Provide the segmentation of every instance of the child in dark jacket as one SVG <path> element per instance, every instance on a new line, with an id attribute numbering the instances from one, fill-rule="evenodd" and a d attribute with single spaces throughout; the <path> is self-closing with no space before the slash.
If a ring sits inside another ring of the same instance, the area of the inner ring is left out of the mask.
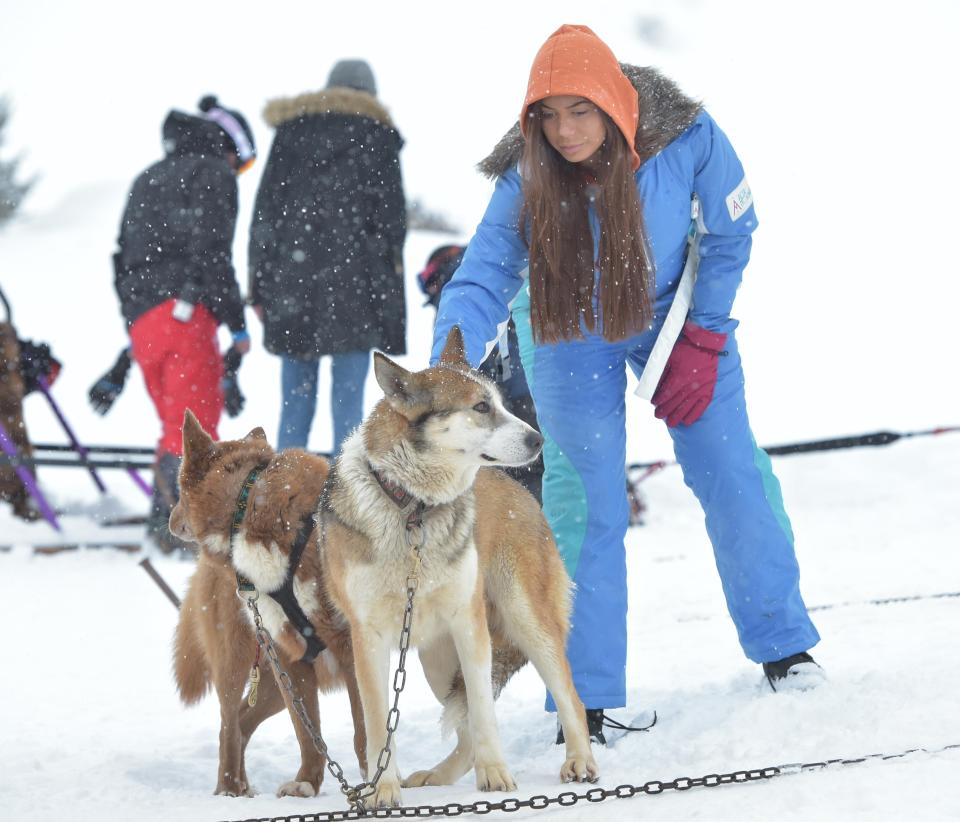
<path id="1" fill-rule="evenodd" d="M 245 355 L 250 346 L 239 288 L 232 262 L 232 247 L 237 215 L 237 175 L 254 163 L 255 153 L 253 134 L 241 114 L 221 107 L 215 97 L 202 99 L 199 116 L 171 110 L 163 123 L 164 158 L 143 171 L 133 183 L 122 219 L 114 262 L 115 286 L 131 340 L 130 355 L 141 368 L 148 391 L 160 418 L 162 433 L 157 449 L 153 503 L 147 532 L 165 552 L 179 547 L 166 524 L 177 498 L 177 476 L 181 451 L 181 425 L 187 407 L 214 438 L 224 405 L 224 368 L 217 338 L 218 325 L 226 323 L 233 337 L 232 351 Z M 129 358 L 118 366 L 125 376 Z"/>

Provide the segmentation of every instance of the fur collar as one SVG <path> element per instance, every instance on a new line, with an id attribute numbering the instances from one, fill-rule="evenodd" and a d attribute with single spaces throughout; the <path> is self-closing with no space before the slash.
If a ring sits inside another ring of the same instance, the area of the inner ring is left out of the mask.
<path id="1" fill-rule="evenodd" d="M 376 97 L 365 92 L 343 87 L 333 87 L 319 91 L 304 93 L 291 98 L 278 98 L 268 102 L 263 113 L 264 120 L 275 129 L 284 123 L 304 116 L 326 114 L 341 114 L 365 117 L 379 122 L 390 128 L 395 128 L 387 110 Z"/>
<path id="2" fill-rule="evenodd" d="M 702 103 L 694 100 L 685 95 L 674 82 L 652 67 L 643 67 L 621 64 L 621 68 L 638 92 L 640 116 L 635 143 L 636 149 L 642 163 L 659 152 L 688 128 L 703 109 Z M 498 178 L 517 165 L 522 155 L 523 139 L 518 124 L 514 124 L 486 159 L 478 165 L 479 172 L 492 179 Z"/>

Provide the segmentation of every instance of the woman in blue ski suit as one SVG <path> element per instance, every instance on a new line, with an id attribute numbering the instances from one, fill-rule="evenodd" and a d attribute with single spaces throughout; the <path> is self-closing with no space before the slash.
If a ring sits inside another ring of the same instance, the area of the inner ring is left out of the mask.
<path id="1" fill-rule="evenodd" d="M 568 652 L 577 689 L 587 709 L 592 735 L 602 742 L 603 709 L 625 706 L 627 584 L 624 539 L 629 518 L 625 487 L 626 365 L 643 381 L 645 368 L 658 417 L 666 419 L 685 481 L 701 502 L 728 606 L 746 656 L 761 664 L 772 687 L 815 685 L 823 672 L 806 652 L 820 640 L 801 597 L 792 531 L 767 454 L 756 446 L 746 415 L 743 373 L 730 312 L 757 222 L 743 168 L 727 138 L 706 111 L 655 70 L 618 64 L 609 48 L 586 27 L 564 26 L 548 39 L 535 60 L 519 125 L 504 137 L 480 169 L 497 180 L 494 194 L 456 274 L 444 290 L 434 331 L 434 363 L 453 324 L 460 325 L 469 363 L 479 365 L 511 315 L 518 331 L 522 359 L 544 438 L 543 506 L 576 590 Z M 691 294 L 685 303 L 681 281 L 687 259 L 696 270 Z M 679 290 L 679 301 L 659 348 L 651 354 Z M 550 211 L 557 178 L 566 186 Z M 624 226 L 621 213 L 637 215 Z"/>

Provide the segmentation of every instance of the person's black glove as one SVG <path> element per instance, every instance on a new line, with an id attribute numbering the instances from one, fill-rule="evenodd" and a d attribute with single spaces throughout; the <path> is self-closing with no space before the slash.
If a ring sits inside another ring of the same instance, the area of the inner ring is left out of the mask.
<path id="1" fill-rule="evenodd" d="M 245 403 L 245 398 L 240 389 L 237 377 L 237 373 L 243 356 L 235 347 L 230 347 L 224 355 L 224 376 L 222 381 L 225 409 L 228 415 L 232 418 L 240 415 Z"/>
<path id="2" fill-rule="evenodd" d="M 108 412 L 123 389 L 131 363 L 129 349 L 125 348 L 120 354 L 111 369 L 98 379 L 90 389 L 88 393 L 89 400 L 95 412 L 102 416 Z"/>
<path id="3" fill-rule="evenodd" d="M 53 384 L 61 370 L 61 363 L 52 355 L 49 345 L 45 343 L 35 343 L 29 340 L 19 340 L 20 353 L 19 362 L 19 368 L 25 384 L 25 394 L 28 394 L 40 388 L 40 379 L 44 378 L 48 387 Z"/>

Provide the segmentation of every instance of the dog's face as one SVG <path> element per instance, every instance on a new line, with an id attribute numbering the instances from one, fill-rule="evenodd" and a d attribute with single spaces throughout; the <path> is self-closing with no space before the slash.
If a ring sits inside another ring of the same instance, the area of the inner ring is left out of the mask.
<path id="1" fill-rule="evenodd" d="M 183 458 L 180 471 L 180 499 L 171 512 L 169 523 L 170 531 L 181 539 L 198 543 L 201 548 L 216 554 L 224 554 L 228 551 L 230 527 L 241 488 L 251 469 L 258 464 L 267 464 L 274 453 L 262 428 L 255 428 L 241 440 L 216 442 L 205 432 L 191 412 L 186 410 L 183 428 Z"/>
<path id="2" fill-rule="evenodd" d="M 526 464 L 537 457 L 543 444 L 541 434 L 505 409 L 497 385 L 469 368 L 464 357 L 464 349 L 460 329 L 454 326 L 449 335 L 439 365 L 421 372 L 409 372 L 377 351 L 374 360 L 375 375 L 391 408 L 407 420 L 406 438 L 417 451 L 466 467 L 486 465 L 514 466 Z"/>

